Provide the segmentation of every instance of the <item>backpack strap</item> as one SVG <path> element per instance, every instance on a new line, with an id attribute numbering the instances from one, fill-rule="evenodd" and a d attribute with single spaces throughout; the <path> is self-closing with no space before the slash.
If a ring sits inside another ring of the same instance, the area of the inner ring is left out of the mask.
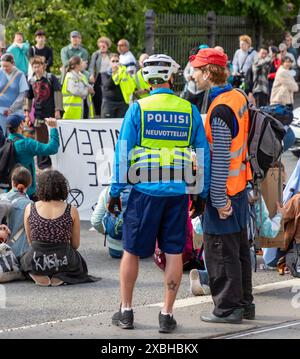
<path id="1" fill-rule="evenodd" d="M 6 92 L 10 86 L 14 81 L 18 75 L 19 73 L 18 69 L 17 71 L 16 69 L 15 71 L 8 82 L 7 83 L 3 89 L 0 94 L 0 97 L 2 97 Z"/>

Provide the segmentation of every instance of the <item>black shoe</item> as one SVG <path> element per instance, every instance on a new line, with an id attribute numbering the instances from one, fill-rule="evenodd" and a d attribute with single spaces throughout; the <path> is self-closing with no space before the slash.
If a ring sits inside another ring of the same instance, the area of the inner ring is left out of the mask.
<path id="1" fill-rule="evenodd" d="M 127 310 L 122 313 L 121 308 L 120 309 L 120 310 L 113 315 L 112 318 L 112 323 L 113 325 L 121 327 L 123 329 L 132 329 L 134 328 L 133 321 L 134 321 L 133 310 Z"/>
<path id="2" fill-rule="evenodd" d="M 215 314 L 202 315 L 201 318 L 202 321 L 210 323 L 221 323 L 238 324 L 242 323 L 243 317 L 243 310 L 242 308 L 240 309 L 236 309 L 229 315 L 225 317 L 220 317 L 213 315 Z"/>
<path id="3" fill-rule="evenodd" d="M 159 332 L 162 333 L 169 333 L 173 332 L 177 325 L 177 323 L 173 316 L 169 315 L 163 315 L 160 311 L 159 316 L 159 325 L 160 327 Z"/>
<path id="4" fill-rule="evenodd" d="M 244 319 L 249 320 L 254 320 L 255 318 L 255 305 L 253 302 L 252 304 L 246 305 L 243 306 L 244 311 L 243 316 Z"/>

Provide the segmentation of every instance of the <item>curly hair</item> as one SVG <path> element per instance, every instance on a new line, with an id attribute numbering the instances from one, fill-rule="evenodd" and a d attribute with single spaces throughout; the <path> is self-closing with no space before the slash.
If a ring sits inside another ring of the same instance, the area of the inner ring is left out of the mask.
<path id="1" fill-rule="evenodd" d="M 47 202 L 52 201 L 64 201 L 67 199 L 69 191 L 69 184 L 66 178 L 59 171 L 53 170 L 47 170 L 42 172 L 38 179 L 37 186 L 37 196 L 39 200 Z"/>

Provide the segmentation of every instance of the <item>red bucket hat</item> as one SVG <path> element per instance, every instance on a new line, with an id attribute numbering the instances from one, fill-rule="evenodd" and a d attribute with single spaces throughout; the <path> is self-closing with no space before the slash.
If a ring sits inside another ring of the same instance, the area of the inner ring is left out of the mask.
<path id="1" fill-rule="evenodd" d="M 225 68 L 227 64 L 228 58 L 228 56 L 220 51 L 215 49 L 209 48 L 200 50 L 196 55 L 194 55 L 190 56 L 189 60 L 191 64 L 191 66 L 196 67 L 201 67 L 205 66 L 209 64 L 213 64 L 218 65 Z"/>

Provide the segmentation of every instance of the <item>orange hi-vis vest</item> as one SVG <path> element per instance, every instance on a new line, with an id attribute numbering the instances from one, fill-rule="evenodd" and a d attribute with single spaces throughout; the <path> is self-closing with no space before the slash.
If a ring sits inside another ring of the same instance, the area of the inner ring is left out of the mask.
<path id="1" fill-rule="evenodd" d="M 210 106 L 206 117 L 205 128 L 206 134 L 211 150 L 213 148 L 212 144 L 213 142 L 211 126 L 211 114 L 214 108 L 219 105 L 225 105 L 231 108 L 234 113 L 238 123 L 239 132 L 236 137 L 232 139 L 230 151 L 230 163 L 229 174 L 226 185 L 227 189 L 227 195 L 232 196 L 242 191 L 246 188 L 248 181 L 252 179 L 252 174 L 249 161 L 246 161 L 248 150 L 248 135 L 250 122 L 249 121 L 249 116 L 247 100 L 243 94 L 238 91 L 233 89 L 233 90 L 224 92 L 216 97 Z"/>

